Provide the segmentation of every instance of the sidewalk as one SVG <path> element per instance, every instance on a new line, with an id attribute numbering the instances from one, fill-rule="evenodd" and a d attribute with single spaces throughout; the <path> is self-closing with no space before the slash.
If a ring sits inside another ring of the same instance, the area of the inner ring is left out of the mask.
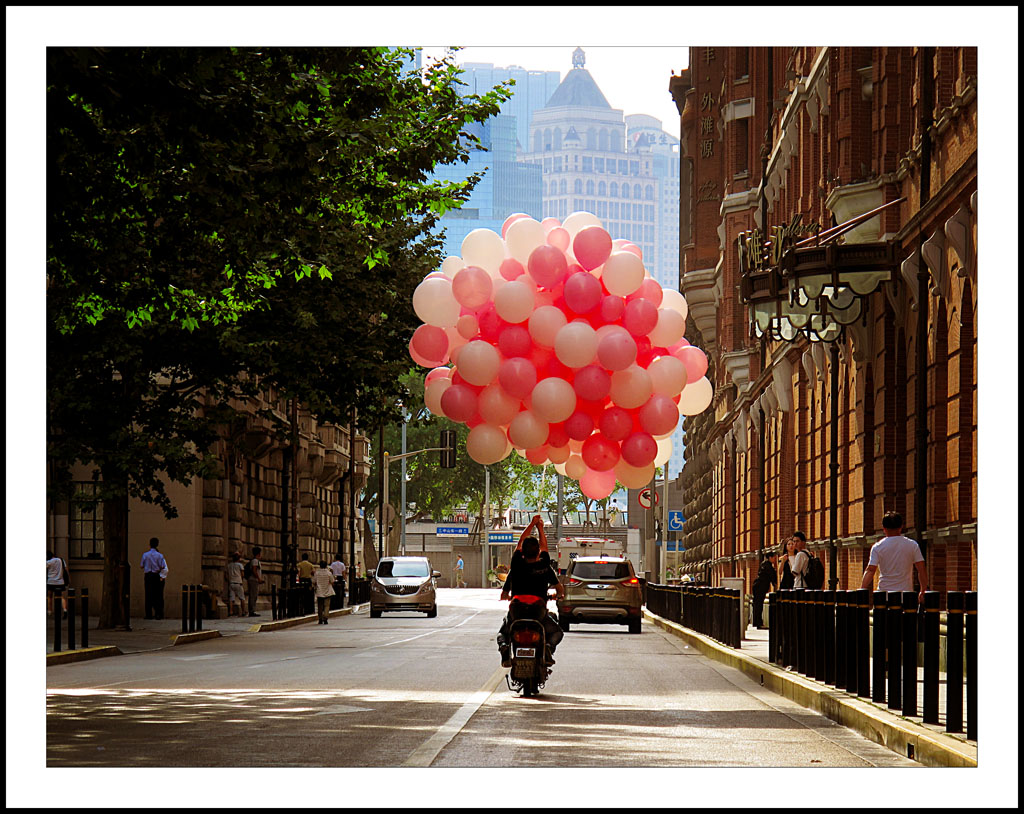
<path id="1" fill-rule="evenodd" d="M 768 659 L 768 631 L 747 627 L 739 651 L 653 614 L 645 608 L 644 615 L 651 622 L 688 642 L 706 656 L 738 669 L 767 688 L 820 713 L 903 755 L 929 766 L 977 767 L 977 742 L 967 740 L 966 735 L 945 733 L 945 673 L 940 673 L 939 704 L 939 725 L 924 724 L 920 716 L 904 717 L 900 711 L 819 682 L 786 668 L 770 663 Z M 918 666 L 918 713 L 923 709 L 923 669 Z"/>

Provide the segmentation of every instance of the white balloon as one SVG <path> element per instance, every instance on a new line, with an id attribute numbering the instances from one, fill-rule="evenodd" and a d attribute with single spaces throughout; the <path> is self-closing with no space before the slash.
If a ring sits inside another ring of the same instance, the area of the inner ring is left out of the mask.
<path id="1" fill-rule="evenodd" d="M 623 251 L 612 252 L 612 253 L 604 265 L 602 273 L 602 279 L 606 288 L 611 294 L 624 297 L 636 291 L 644 280 L 644 267 L 642 261 L 633 252 Z"/>
<path id="2" fill-rule="evenodd" d="M 662 307 L 658 309 L 658 320 L 656 326 L 649 334 L 650 341 L 655 347 L 670 347 L 681 339 L 685 331 L 685 319 L 674 309 Z"/>
<path id="3" fill-rule="evenodd" d="M 663 298 L 660 308 L 669 308 L 678 312 L 685 322 L 688 312 L 688 306 L 684 296 L 677 290 L 670 288 L 663 288 Z"/>
<path id="4" fill-rule="evenodd" d="M 521 218 L 510 224 L 506 232 L 505 241 L 509 254 L 526 267 L 531 253 L 539 246 L 546 244 L 546 234 L 543 226 L 533 218 Z"/>
<path id="5" fill-rule="evenodd" d="M 413 305 L 415 313 L 424 323 L 444 328 L 455 326 L 459 318 L 461 307 L 452 292 L 451 282 L 446 279 L 437 277 L 423 280 L 416 288 L 413 295 Z"/>
<path id="6" fill-rule="evenodd" d="M 592 213 L 584 211 L 576 211 L 572 213 L 563 221 L 562 226 L 569 234 L 571 240 L 575 238 L 576 234 L 584 228 L 594 225 L 604 228 L 601 220 Z"/>
<path id="7" fill-rule="evenodd" d="M 449 279 L 453 279 L 456 273 L 467 265 L 461 257 L 455 256 L 448 256 L 443 262 L 441 266 L 441 272 Z"/>
<path id="8" fill-rule="evenodd" d="M 672 439 L 669 437 L 655 441 L 657 442 L 658 450 L 653 463 L 657 467 L 662 466 L 668 462 L 671 456 L 673 448 Z"/>
<path id="9" fill-rule="evenodd" d="M 707 377 L 703 376 L 695 381 L 687 384 L 680 397 L 679 408 L 681 415 L 693 416 L 703 412 L 711 403 L 713 395 L 713 388 Z"/>
<path id="10" fill-rule="evenodd" d="M 485 269 L 492 277 L 499 274 L 500 266 L 505 257 L 505 246 L 500 235 L 489 229 L 480 228 L 472 231 L 465 237 L 461 245 L 462 257 L 466 265 L 474 265 Z"/>

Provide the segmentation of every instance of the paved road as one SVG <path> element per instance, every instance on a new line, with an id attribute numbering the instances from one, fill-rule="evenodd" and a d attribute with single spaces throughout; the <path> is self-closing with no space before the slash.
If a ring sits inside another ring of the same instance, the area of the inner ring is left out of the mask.
<path id="1" fill-rule="evenodd" d="M 822 717 L 764 690 L 738 672 L 697 655 L 679 640 L 646 623 L 640 637 L 612 626 L 575 626 L 558 649 L 555 670 L 540 698 L 523 699 L 507 690 L 493 638 L 504 609 L 494 590 L 441 590 L 437 619 L 409 613 L 370 619 L 365 612 L 335 619 L 327 626 L 310 625 L 272 633 L 244 634 L 157 651 L 48 668 L 47 673 L 47 766 L 324 766 L 369 767 L 422 766 L 470 767 L 903 766 L 917 765 Z"/>

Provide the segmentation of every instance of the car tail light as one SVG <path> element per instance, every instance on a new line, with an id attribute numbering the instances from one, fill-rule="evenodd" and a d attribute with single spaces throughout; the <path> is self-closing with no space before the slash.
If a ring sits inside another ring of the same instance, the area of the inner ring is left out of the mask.
<path id="1" fill-rule="evenodd" d="M 595 564 L 607 564 L 607 561 L 595 561 Z"/>
<path id="2" fill-rule="evenodd" d="M 634 577 L 627 580 L 626 580 L 624 584 L 631 585 L 639 585 L 639 581 L 638 578 Z"/>
<path id="3" fill-rule="evenodd" d="M 570 578 L 567 584 L 571 586 L 578 586 L 583 584 L 582 580 L 575 578 Z"/>
<path id="4" fill-rule="evenodd" d="M 523 644 L 532 644 L 537 643 L 540 639 L 540 634 L 534 630 L 517 630 L 513 635 L 513 639 L 516 643 Z"/>

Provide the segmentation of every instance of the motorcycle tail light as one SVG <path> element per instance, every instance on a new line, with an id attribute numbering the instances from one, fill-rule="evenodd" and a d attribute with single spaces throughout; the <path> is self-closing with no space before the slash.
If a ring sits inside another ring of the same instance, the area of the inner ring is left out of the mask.
<path id="1" fill-rule="evenodd" d="M 519 644 L 532 644 L 537 643 L 540 639 L 540 635 L 537 631 L 531 630 L 518 630 L 513 635 L 513 640 Z"/>

